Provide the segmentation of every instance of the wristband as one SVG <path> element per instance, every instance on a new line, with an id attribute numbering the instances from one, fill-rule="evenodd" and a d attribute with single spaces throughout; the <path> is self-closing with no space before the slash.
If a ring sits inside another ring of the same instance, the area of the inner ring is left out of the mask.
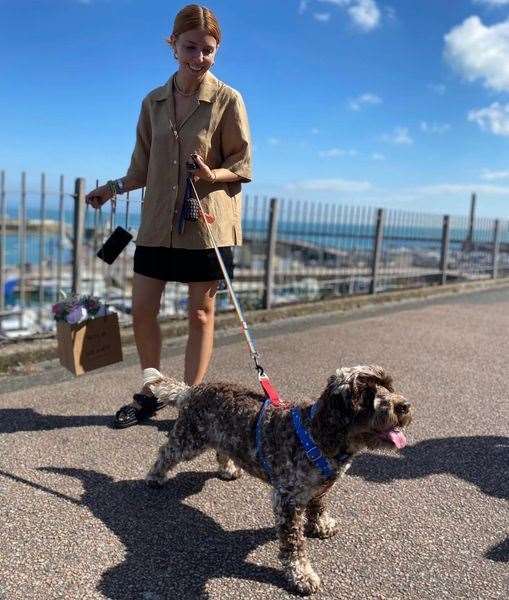
<path id="1" fill-rule="evenodd" d="M 211 183 L 215 182 L 217 178 L 217 174 L 216 174 L 215 170 L 211 170 L 211 172 L 213 175 L 213 180 L 212 178 Z"/>
<path id="2" fill-rule="evenodd" d="M 112 180 L 110 180 L 106 182 L 106 184 L 108 187 L 110 191 L 114 198 L 117 194 L 117 192 L 115 182 Z"/>
<path id="3" fill-rule="evenodd" d="M 121 194 L 123 194 L 125 191 L 124 181 L 122 179 L 119 179 L 115 180 L 111 180 L 107 181 L 107 184 L 114 195 Z"/>

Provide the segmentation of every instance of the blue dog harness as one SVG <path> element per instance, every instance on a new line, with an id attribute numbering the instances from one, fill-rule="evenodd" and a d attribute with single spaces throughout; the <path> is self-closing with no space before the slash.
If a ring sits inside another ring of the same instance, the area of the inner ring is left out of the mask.
<path id="1" fill-rule="evenodd" d="M 337 470 L 333 468 L 314 441 L 310 433 L 303 424 L 301 408 L 295 407 L 290 411 L 295 432 L 308 458 L 327 480 L 336 476 Z M 263 453 L 262 444 L 262 427 L 267 407 L 271 404 L 270 398 L 267 398 L 258 414 L 256 426 L 256 452 L 259 462 L 266 473 L 270 482 L 272 476 L 272 469 Z M 344 463 L 350 459 L 351 455 L 347 453 L 336 456 L 337 461 Z M 310 417 L 313 419 L 318 409 L 318 402 L 310 407 Z"/>

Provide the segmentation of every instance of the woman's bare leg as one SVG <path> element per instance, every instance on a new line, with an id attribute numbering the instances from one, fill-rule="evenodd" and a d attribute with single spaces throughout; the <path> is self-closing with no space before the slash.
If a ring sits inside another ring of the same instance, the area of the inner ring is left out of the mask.
<path id="1" fill-rule="evenodd" d="M 185 357 L 185 382 L 189 385 L 196 385 L 202 382 L 207 370 L 212 353 L 214 333 L 215 299 L 218 287 L 218 281 L 189 283 L 189 301 L 188 306 L 189 334 Z M 234 480 L 241 476 L 242 472 L 228 456 L 217 453 L 217 458 L 219 465 L 219 476 L 226 480 Z"/>
<path id="2" fill-rule="evenodd" d="M 218 287 L 218 281 L 189 283 L 188 302 L 188 311 L 189 333 L 186 347 L 184 381 L 189 385 L 195 385 L 201 383 L 207 370 L 212 353 L 214 333 L 215 298 Z"/>
<path id="3" fill-rule="evenodd" d="M 152 367 L 160 370 L 161 343 L 161 332 L 157 318 L 159 313 L 161 297 L 166 284 L 164 281 L 148 277 L 135 273 L 133 281 L 132 308 L 133 328 L 141 369 Z M 151 391 L 147 388 L 142 388 L 141 392 L 151 396 Z"/>

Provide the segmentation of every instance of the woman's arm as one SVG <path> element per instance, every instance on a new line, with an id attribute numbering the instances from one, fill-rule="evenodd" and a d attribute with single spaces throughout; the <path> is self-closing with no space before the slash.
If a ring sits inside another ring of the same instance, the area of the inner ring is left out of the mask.
<path id="1" fill-rule="evenodd" d="M 197 154 L 193 154 L 192 156 L 198 168 L 194 173 L 194 176 L 202 180 L 210 182 L 233 182 L 241 180 L 241 177 L 228 169 L 223 168 L 211 169 L 206 165 L 201 156 Z"/>

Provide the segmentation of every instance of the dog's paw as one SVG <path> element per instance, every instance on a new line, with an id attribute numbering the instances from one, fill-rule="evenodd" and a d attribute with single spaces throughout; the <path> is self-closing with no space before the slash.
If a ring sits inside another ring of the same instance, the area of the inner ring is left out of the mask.
<path id="1" fill-rule="evenodd" d="M 308 537 L 323 539 L 327 539 L 332 537 L 337 534 L 339 530 L 339 526 L 334 518 L 332 518 L 328 513 L 324 513 L 315 521 L 307 521 L 305 528 L 305 535 Z"/>
<path id="2" fill-rule="evenodd" d="M 217 473 L 219 478 L 225 481 L 232 481 L 237 479 L 241 477 L 243 472 L 241 468 L 237 466 L 233 460 L 225 455 L 217 452 L 217 459 L 219 468 Z"/>
<path id="3" fill-rule="evenodd" d="M 220 479 L 224 481 L 233 481 L 238 479 L 242 476 L 243 472 L 241 468 L 233 466 L 235 467 L 232 469 L 222 469 L 224 468 L 218 470 L 217 474 Z"/>
<path id="4" fill-rule="evenodd" d="M 286 571 L 286 575 L 294 590 L 303 595 L 310 595 L 315 593 L 319 590 L 321 582 L 320 578 L 314 570 L 309 562 L 306 560 L 297 562 L 290 566 Z"/>

